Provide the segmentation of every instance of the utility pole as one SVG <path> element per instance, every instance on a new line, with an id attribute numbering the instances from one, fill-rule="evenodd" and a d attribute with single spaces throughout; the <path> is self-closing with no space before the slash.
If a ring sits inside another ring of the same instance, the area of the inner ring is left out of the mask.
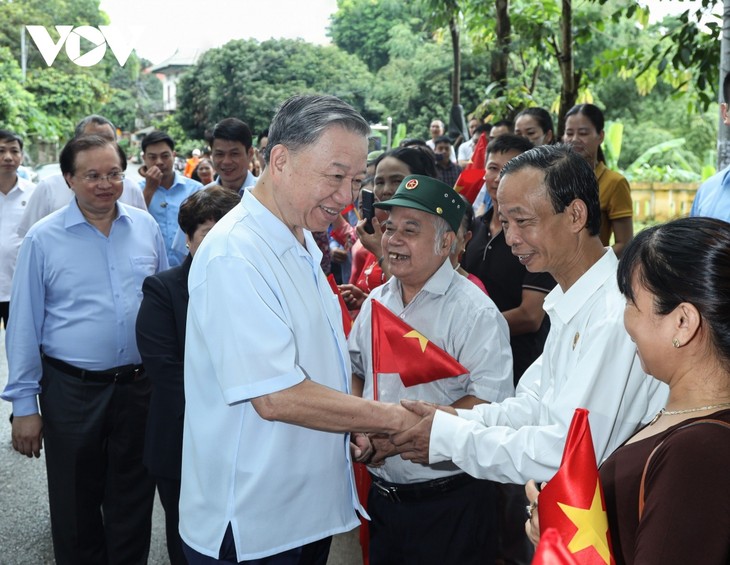
<path id="1" fill-rule="evenodd" d="M 26 80 L 27 68 L 27 56 L 26 33 L 25 26 L 21 24 L 21 63 L 22 77 L 22 81 L 24 84 Z"/>
<path id="2" fill-rule="evenodd" d="M 723 84 L 725 77 L 730 71 L 730 0 L 723 0 L 723 13 L 721 43 L 721 55 L 719 79 L 719 100 L 720 104 L 730 102 L 724 99 Z M 717 170 L 719 171 L 730 165 L 730 128 L 723 123 L 722 117 L 719 117 L 717 149 Z"/>

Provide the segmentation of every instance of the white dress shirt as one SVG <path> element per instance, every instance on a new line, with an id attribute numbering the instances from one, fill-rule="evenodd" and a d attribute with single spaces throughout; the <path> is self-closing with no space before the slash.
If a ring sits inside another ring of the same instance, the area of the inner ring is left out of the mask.
<path id="1" fill-rule="evenodd" d="M 12 280 L 18 252 L 22 239 L 17 233 L 18 228 L 27 205 L 35 189 L 35 185 L 30 181 L 18 176 L 16 184 L 7 194 L 0 193 L 0 302 L 8 302 L 10 299 Z"/>
<path id="2" fill-rule="evenodd" d="M 430 462 L 450 460 L 473 476 L 504 482 L 523 484 L 528 480 L 546 481 L 552 478 L 560 464 L 569 426 L 576 407 L 588 409 L 594 446 L 599 464 L 666 404 L 669 388 L 643 373 L 635 347 L 623 325 L 625 299 L 618 290 L 616 279 L 617 258 L 609 247 L 605 254 L 565 294 L 558 285 L 546 297 L 544 307 L 551 319 L 551 327 L 542 356 L 527 370 L 518 384 L 516 396 L 498 404 L 480 405 L 471 410 L 460 410 L 458 417 L 439 411 L 435 414 L 430 441 Z"/>

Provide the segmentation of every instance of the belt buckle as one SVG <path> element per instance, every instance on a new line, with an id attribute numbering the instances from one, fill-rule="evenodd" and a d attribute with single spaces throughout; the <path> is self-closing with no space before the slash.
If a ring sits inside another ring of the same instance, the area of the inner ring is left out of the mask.
<path id="1" fill-rule="evenodd" d="M 400 503 L 402 501 L 398 495 L 396 487 L 388 486 L 383 485 L 376 481 L 371 482 L 380 492 L 384 496 L 392 502 Z"/>

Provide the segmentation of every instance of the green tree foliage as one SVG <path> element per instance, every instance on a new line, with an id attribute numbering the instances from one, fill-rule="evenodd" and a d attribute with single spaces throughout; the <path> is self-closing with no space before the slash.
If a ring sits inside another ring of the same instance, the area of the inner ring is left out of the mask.
<path id="1" fill-rule="evenodd" d="M 91 26 L 96 27 L 109 23 L 108 16 L 99 10 L 99 0 L 0 0 L 0 65 L 6 65 L 0 91 L 13 92 L 13 111 L 7 104 L 4 113 L 9 116 L 20 111 L 24 121 L 15 128 L 29 136 L 36 136 L 49 140 L 65 139 L 72 133 L 75 123 L 82 117 L 90 113 L 101 113 L 108 116 L 114 123 L 126 130 L 135 129 L 135 118 L 149 119 L 151 112 L 158 110 L 161 103 L 161 84 L 155 76 L 140 74 L 140 61 L 133 52 L 125 66 L 121 68 L 109 48 L 102 62 L 91 67 L 80 67 L 70 61 L 63 47 L 50 68 L 44 61 L 31 36 L 26 33 L 27 57 L 27 76 L 24 83 L 18 66 L 21 59 L 21 31 L 27 25 L 40 25 L 45 27 L 53 41 L 60 40 L 55 25 Z M 14 123 L 10 118 L 6 118 L 5 124 Z"/>
<path id="2" fill-rule="evenodd" d="M 278 105 L 291 95 L 316 92 L 336 95 L 351 104 L 369 118 L 377 120 L 380 116 L 373 112 L 369 105 L 368 94 L 372 76 L 363 62 L 333 46 L 316 46 L 300 40 L 270 40 L 260 43 L 254 40 L 234 40 L 219 48 L 207 51 L 198 63 L 182 77 L 178 89 L 178 120 L 190 138 L 205 138 L 206 131 L 222 118 L 233 116 L 242 119 L 256 132 L 266 128 Z"/>
<path id="3" fill-rule="evenodd" d="M 415 3 L 407 4 L 399 0 L 337 0 L 338 9 L 332 16 L 328 34 L 336 45 L 348 53 L 355 55 L 365 63 L 371 72 L 375 72 L 389 62 L 389 51 L 387 47 L 390 30 L 395 24 L 404 25 L 412 33 L 423 33 L 423 22 Z"/>
<path id="4" fill-rule="evenodd" d="M 137 120 L 145 124 L 150 122 L 154 114 L 162 110 L 162 83 L 155 75 L 141 72 L 142 66 L 151 66 L 147 61 L 143 63 L 133 54 L 126 63 L 124 67 L 117 66 L 112 69 L 109 81 L 110 91 L 107 102 L 102 106 L 100 113 L 108 118 L 119 128 L 125 131 L 135 131 Z"/>
<path id="5" fill-rule="evenodd" d="M 39 110 L 34 95 L 23 88 L 21 84 L 21 70 L 16 61 L 12 57 L 9 49 L 5 47 L 0 47 L 0 76 L 4 77 L 0 82 L 0 124 L 24 137 L 32 133 L 39 133 L 48 139 L 53 139 L 56 135 L 60 128 L 58 121 Z"/>

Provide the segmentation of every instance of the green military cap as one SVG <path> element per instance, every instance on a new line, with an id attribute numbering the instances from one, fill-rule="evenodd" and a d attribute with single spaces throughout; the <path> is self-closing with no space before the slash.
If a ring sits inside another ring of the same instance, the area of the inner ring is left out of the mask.
<path id="1" fill-rule="evenodd" d="M 388 210 L 396 206 L 417 209 L 444 218 L 453 230 L 457 233 L 465 212 L 466 204 L 460 195 L 452 188 L 446 184 L 434 178 L 421 175 L 410 175 L 405 177 L 392 198 L 384 202 L 375 203 L 375 207 Z"/>

